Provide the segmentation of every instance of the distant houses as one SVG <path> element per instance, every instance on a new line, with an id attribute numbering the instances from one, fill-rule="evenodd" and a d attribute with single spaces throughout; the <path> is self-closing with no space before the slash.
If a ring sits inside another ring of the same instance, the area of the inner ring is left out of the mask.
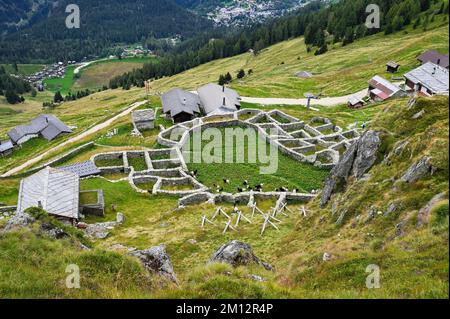
<path id="1" fill-rule="evenodd" d="M 20 145 L 24 143 L 33 138 L 42 137 L 50 141 L 55 139 L 63 134 L 67 134 L 72 132 L 72 130 L 56 117 L 53 115 L 41 115 L 31 120 L 31 124 L 27 125 L 22 125 L 18 126 L 11 130 L 7 133 L 12 142 L 16 145 Z"/>
<path id="2" fill-rule="evenodd" d="M 226 87 L 211 83 L 203 86 L 198 89 L 198 94 L 189 92 L 176 88 L 162 95 L 161 99 L 163 107 L 163 112 L 172 118 L 175 123 L 179 123 L 191 120 L 203 114 L 208 115 L 216 115 L 225 114 L 239 110 L 241 108 L 240 97 L 236 91 Z"/>
<path id="3" fill-rule="evenodd" d="M 447 53 L 446 55 L 442 54 L 437 51 L 433 50 L 429 50 L 418 56 L 417 60 L 423 65 L 429 62 L 431 62 L 437 65 L 446 69 L 449 69 L 449 56 Z"/>
<path id="4" fill-rule="evenodd" d="M 444 67 L 438 65 L 431 62 L 428 62 L 423 65 L 409 72 L 404 75 L 405 79 L 405 88 L 408 90 L 406 91 L 420 94 L 426 96 L 449 94 L 449 70 Z"/>
<path id="5" fill-rule="evenodd" d="M 371 79 L 368 83 L 369 83 L 369 95 L 372 101 L 379 102 L 384 101 L 390 98 L 394 97 L 398 97 L 404 95 L 404 91 L 398 86 L 381 77 L 377 75 Z"/>
<path id="6" fill-rule="evenodd" d="M 171 90 L 167 93 L 163 94 L 161 98 L 163 107 L 163 112 L 168 116 L 173 119 L 174 123 L 180 123 L 192 120 L 194 118 L 199 115 L 200 115 L 201 111 L 200 106 L 201 104 L 199 96 L 193 93 L 182 90 L 182 89 L 177 88 Z"/>
<path id="7" fill-rule="evenodd" d="M 143 110 L 139 110 L 132 112 L 132 115 L 133 123 L 136 129 L 140 131 L 150 130 L 154 128 L 155 127 L 154 123 L 155 119 L 155 111 L 151 109 L 145 109 Z"/>

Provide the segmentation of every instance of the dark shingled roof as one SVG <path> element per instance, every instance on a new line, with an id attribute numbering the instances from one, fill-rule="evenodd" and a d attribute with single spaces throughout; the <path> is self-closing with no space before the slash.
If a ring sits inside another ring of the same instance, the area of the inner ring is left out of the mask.
<path id="1" fill-rule="evenodd" d="M 163 108 L 163 113 L 170 113 L 171 117 L 174 117 L 179 114 L 184 112 L 193 115 L 196 113 L 200 113 L 200 98 L 196 94 L 189 92 L 183 90 L 178 88 L 175 88 L 164 94 L 161 97 Z"/>
<path id="2" fill-rule="evenodd" d="M 445 68 L 449 68 L 449 54 L 445 55 L 438 52 L 434 50 L 429 50 L 424 53 L 420 55 L 417 59 L 423 64 L 428 63 L 426 62 L 431 62 Z"/>
<path id="3" fill-rule="evenodd" d="M 37 117 L 32 120 L 30 125 L 21 125 L 16 127 L 8 132 L 8 135 L 15 144 L 22 138 L 27 135 L 31 135 L 40 134 L 49 141 L 52 140 L 58 136 L 63 133 L 71 133 L 72 131 L 61 121 L 53 115 L 45 115 L 45 114 Z"/>
<path id="4" fill-rule="evenodd" d="M 89 160 L 89 161 L 78 163 L 71 165 L 60 167 L 57 168 L 64 171 L 66 171 L 71 172 L 76 174 L 81 178 L 95 175 L 99 175 L 101 172 L 97 167 L 94 162 Z"/>

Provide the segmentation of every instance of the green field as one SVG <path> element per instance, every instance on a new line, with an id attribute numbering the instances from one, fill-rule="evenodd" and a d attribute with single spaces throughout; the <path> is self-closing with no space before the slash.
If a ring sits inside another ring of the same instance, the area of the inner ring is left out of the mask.
<path id="1" fill-rule="evenodd" d="M 133 70 L 134 69 L 142 67 L 144 63 L 154 62 L 157 58 L 151 57 L 134 58 L 101 60 L 91 64 L 80 70 L 80 74 L 76 75 L 73 73 L 77 66 L 68 66 L 64 78 L 47 79 L 44 82 L 48 90 L 54 93 L 58 91 L 65 95 L 69 92 L 75 92 L 88 89 L 92 91 L 100 89 L 104 86 L 108 86 L 110 79 L 116 76 Z"/>
<path id="2" fill-rule="evenodd" d="M 69 91 L 71 91 L 73 85 L 75 81 L 74 72 L 76 66 L 72 65 L 66 68 L 66 72 L 64 77 L 62 78 L 58 78 L 46 79 L 44 82 L 46 89 L 52 92 L 55 92 L 60 91 L 62 95 L 66 95 Z"/>
<path id="3" fill-rule="evenodd" d="M 220 131 L 222 139 L 217 141 L 217 148 L 207 154 L 216 158 L 214 163 L 197 163 L 192 161 L 196 156 L 196 151 L 185 152 L 184 157 L 190 171 L 198 170 L 198 179 L 215 193 L 216 189 L 215 185 L 222 188 L 224 192 L 233 193 L 237 193 L 239 188 L 243 189 L 247 187 L 242 183 L 247 180 L 252 188 L 260 184 L 264 184 L 263 190 L 270 192 L 282 187 L 286 187 L 292 190 L 297 189 L 301 192 L 311 192 L 312 190 L 319 189 L 328 174 L 328 170 L 322 170 L 311 165 L 299 162 L 283 154 L 279 153 L 277 149 L 271 150 L 263 139 L 258 139 L 256 145 L 252 142 L 246 139 L 241 140 L 235 138 L 232 145 L 226 145 L 226 128 L 221 128 Z M 254 146 L 257 154 L 262 151 L 265 156 L 270 156 L 270 161 L 262 160 L 259 156 L 255 156 L 256 161 L 250 160 L 251 154 L 256 154 L 253 150 Z M 268 168 L 269 166 L 274 168 L 274 172 L 270 174 L 261 174 L 261 168 Z M 202 146 L 201 153 L 205 153 L 205 149 L 209 148 L 209 141 L 203 141 Z M 233 158 L 232 163 L 226 163 L 225 159 L 228 153 Z M 243 150 L 243 161 L 240 160 L 236 150 Z M 223 179 L 228 179 L 230 183 L 224 183 Z M 189 144 L 193 144 L 192 136 Z M 233 130 L 236 127 L 228 127 Z M 296 175 L 291 173 L 296 171 Z"/>
<path id="4" fill-rule="evenodd" d="M 416 30 L 410 29 L 386 36 L 381 33 L 361 39 L 343 48 L 340 43 L 330 47 L 330 51 L 323 55 L 316 56 L 312 53 L 308 53 L 303 38 L 298 38 L 280 43 L 263 50 L 257 57 L 250 53 L 211 62 L 192 69 L 175 76 L 154 81 L 151 87 L 156 91 L 167 91 L 174 87 L 178 87 L 193 90 L 204 84 L 218 81 L 219 75 L 230 72 L 234 78 L 240 69 L 253 70 L 253 74 L 241 80 L 235 80 L 231 83 L 231 87 L 237 90 L 242 96 L 259 97 L 301 98 L 305 92 L 321 93 L 325 96 L 341 96 L 354 93 L 367 87 L 367 81 L 375 75 L 380 75 L 390 80 L 392 75 L 386 73 L 386 63 L 393 60 L 401 64 L 401 68 L 396 76 L 401 76 L 408 71 L 418 66 L 417 56 L 428 49 L 435 49 L 445 53 L 449 52 L 448 31 L 448 20 L 444 21 L 447 16 L 436 16 L 435 22 L 425 33 L 420 27 Z M 308 71 L 315 75 L 309 79 L 298 79 L 293 74 L 299 71 Z"/>

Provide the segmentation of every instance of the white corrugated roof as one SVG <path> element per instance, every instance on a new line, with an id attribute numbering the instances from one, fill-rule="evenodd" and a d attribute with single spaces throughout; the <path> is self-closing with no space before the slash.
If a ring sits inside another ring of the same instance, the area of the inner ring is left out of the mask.
<path id="1" fill-rule="evenodd" d="M 444 93 L 449 91 L 449 71 L 446 69 L 438 65 L 431 62 L 429 62 L 405 74 L 405 78 L 406 78 L 416 84 L 420 83 L 420 84 L 429 89 L 435 94 Z"/>
<path id="2" fill-rule="evenodd" d="M 40 202 L 43 209 L 50 214 L 63 217 L 79 219 L 79 176 L 74 173 L 53 168 L 48 167 L 35 174 L 23 179 L 20 185 L 18 204 L 18 211 L 22 212 L 31 207 L 38 207 Z"/>

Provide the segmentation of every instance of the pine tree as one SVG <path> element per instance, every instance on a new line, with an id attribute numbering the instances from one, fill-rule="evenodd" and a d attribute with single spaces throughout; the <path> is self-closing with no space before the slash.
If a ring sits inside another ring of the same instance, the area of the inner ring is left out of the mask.
<path id="1" fill-rule="evenodd" d="M 5 94 L 6 99 L 9 104 L 16 104 L 20 102 L 21 100 L 19 96 L 13 91 L 11 90 L 7 90 Z"/>
<path id="2" fill-rule="evenodd" d="M 59 90 L 58 92 L 55 93 L 54 99 L 54 103 L 60 103 L 64 101 L 64 99 L 61 94 Z"/>
<path id="3" fill-rule="evenodd" d="M 245 77 L 245 75 L 246 75 L 244 70 L 242 69 L 238 72 L 237 77 L 239 79 L 241 79 Z"/>
<path id="4" fill-rule="evenodd" d="M 233 79 L 232 78 L 231 74 L 228 72 L 225 76 L 226 83 L 228 83 L 232 82 Z"/>
<path id="5" fill-rule="evenodd" d="M 224 75 L 220 75 L 218 82 L 219 85 L 222 86 L 226 84 L 227 83 Z"/>

